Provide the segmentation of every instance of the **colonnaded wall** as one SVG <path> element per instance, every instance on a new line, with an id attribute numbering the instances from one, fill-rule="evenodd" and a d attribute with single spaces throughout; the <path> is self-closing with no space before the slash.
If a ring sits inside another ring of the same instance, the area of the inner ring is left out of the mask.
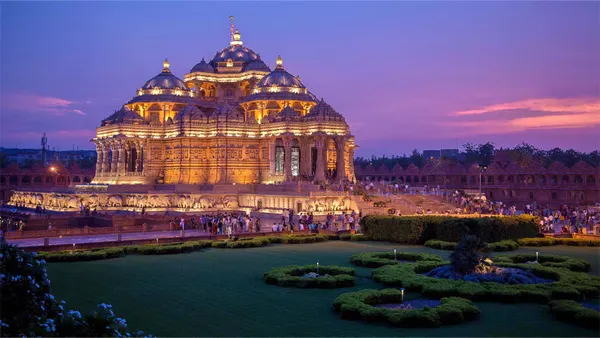
<path id="1" fill-rule="evenodd" d="M 254 210 L 265 212 L 280 213 L 285 209 L 293 209 L 296 213 L 303 212 L 311 212 L 316 214 L 327 213 L 340 213 L 359 209 L 351 196 L 322 194 L 315 196 L 310 194 L 306 195 L 251 194 L 183 193 L 105 193 L 98 192 L 92 193 L 79 192 L 67 193 L 24 191 L 15 191 L 8 204 L 14 205 L 21 204 L 31 208 L 42 206 L 48 210 L 59 211 L 78 211 L 82 206 L 101 211 L 135 210 L 140 212 L 143 207 L 149 212 L 170 210 L 177 211 L 198 211 L 243 210 L 247 211 Z"/>

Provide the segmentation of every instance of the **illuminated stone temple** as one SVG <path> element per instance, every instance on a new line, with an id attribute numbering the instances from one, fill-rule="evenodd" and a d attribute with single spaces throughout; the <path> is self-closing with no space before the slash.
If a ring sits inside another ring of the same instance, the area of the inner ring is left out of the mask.
<path id="1" fill-rule="evenodd" d="M 102 121 L 93 140 L 98 153 L 95 177 L 91 183 L 112 185 L 131 184 L 240 184 L 308 181 L 318 182 L 354 180 L 354 138 L 343 116 L 322 99 L 318 99 L 303 83 L 299 76 L 292 75 L 285 67 L 281 57 L 277 57 L 275 67 L 272 71 L 261 57 L 242 43 L 241 34 L 236 29 L 228 46 L 217 52 L 208 63 L 203 59 L 180 79 L 171 72 L 169 60 L 165 60 L 161 72 L 138 89 L 135 96 L 114 113 Z"/>

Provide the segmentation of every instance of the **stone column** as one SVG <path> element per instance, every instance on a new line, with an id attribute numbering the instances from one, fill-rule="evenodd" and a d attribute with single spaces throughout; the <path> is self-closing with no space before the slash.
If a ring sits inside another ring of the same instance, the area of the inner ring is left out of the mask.
<path id="1" fill-rule="evenodd" d="M 325 181 L 325 168 L 324 157 L 325 139 L 321 136 L 317 136 L 315 140 L 317 151 L 317 157 L 316 170 L 314 180 L 318 182 L 322 182 Z"/>
<path id="2" fill-rule="evenodd" d="M 118 154 L 117 171 L 119 173 L 123 173 L 126 171 L 125 152 L 126 151 L 124 142 L 119 142 L 117 146 L 118 150 Z"/>
<path id="3" fill-rule="evenodd" d="M 97 175 L 102 172 L 102 166 L 104 158 L 103 147 L 101 143 L 99 142 L 97 143 L 96 144 L 97 159 L 96 164 L 96 175 Z"/>
<path id="4" fill-rule="evenodd" d="M 136 142 L 135 144 L 136 156 L 135 163 L 134 172 L 139 172 L 140 170 L 140 164 L 141 146 L 139 142 Z"/>
<path id="5" fill-rule="evenodd" d="M 303 175 L 309 176 L 310 170 L 310 142 L 306 137 L 302 137 L 300 141 L 300 174 Z"/>
<path id="6" fill-rule="evenodd" d="M 109 152 L 110 145 L 105 143 L 103 143 L 102 146 L 102 150 L 103 156 L 101 166 L 102 164 L 102 170 L 100 170 L 104 173 L 110 172 Z"/>
<path id="7" fill-rule="evenodd" d="M 120 152 L 119 148 L 121 147 L 115 142 L 114 142 L 111 144 L 112 154 L 111 173 L 116 173 L 118 169 L 118 164 Z"/>
<path id="8" fill-rule="evenodd" d="M 346 138 L 343 136 L 337 136 L 335 142 L 336 140 L 336 180 L 340 182 L 344 181 L 346 179 L 345 164 L 345 158 Z"/>
<path id="9" fill-rule="evenodd" d="M 283 141 L 284 149 L 284 176 L 286 181 L 290 181 L 292 178 L 292 163 L 291 159 L 292 145 L 292 138 L 290 137 L 284 137 Z"/>
<path id="10" fill-rule="evenodd" d="M 347 178 L 351 181 L 354 182 L 355 180 L 354 163 L 353 165 L 354 151 L 355 151 L 354 146 L 351 145 L 348 150 L 347 157 L 349 169 L 350 176 Z"/>
<path id="11" fill-rule="evenodd" d="M 269 158 L 270 172 L 271 176 L 276 174 L 276 143 L 274 138 L 268 140 Z"/>

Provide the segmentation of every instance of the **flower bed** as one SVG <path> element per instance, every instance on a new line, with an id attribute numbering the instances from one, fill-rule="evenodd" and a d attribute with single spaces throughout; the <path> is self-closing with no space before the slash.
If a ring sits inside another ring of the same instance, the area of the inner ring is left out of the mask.
<path id="1" fill-rule="evenodd" d="M 483 273 L 477 273 L 461 274 L 455 271 L 451 265 L 446 265 L 444 266 L 438 267 L 424 274 L 425 276 L 430 277 L 455 280 L 462 280 L 481 283 L 482 282 L 488 282 L 504 284 L 541 284 L 554 282 L 551 280 L 539 277 L 525 270 L 516 268 L 491 267 L 489 272 Z"/>
<path id="2" fill-rule="evenodd" d="M 380 267 L 386 265 L 394 265 L 402 263 L 398 260 L 407 261 L 428 261 L 441 262 L 442 260 L 439 255 L 429 254 L 423 254 L 407 252 L 397 252 L 394 259 L 394 252 L 370 252 L 368 253 L 362 253 L 356 254 L 350 257 L 350 263 L 357 266 L 372 268 Z"/>
<path id="3" fill-rule="evenodd" d="M 516 241 L 512 240 L 505 240 L 497 242 L 487 244 L 487 249 L 491 251 L 501 252 L 504 251 L 514 251 L 519 249 L 519 245 Z M 451 251 L 456 249 L 457 242 L 450 242 L 438 240 L 429 240 L 423 244 L 424 246 L 436 249 L 447 250 Z"/>
<path id="4" fill-rule="evenodd" d="M 579 239 L 571 238 L 545 238 L 542 237 L 538 238 L 522 238 L 517 241 L 522 246 L 535 246 L 533 247 L 546 246 L 564 245 L 573 246 L 585 246 L 600 247 L 600 240 Z"/>
<path id="5" fill-rule="evenodd" d="M 556 319 L 566 322 L 571 323 L 587 328 L 593 329 L 597 332 L 600 331 L 600 314 L 597 310 L 586 308 L 581 304 L 572 300 L 553 300 L 548 303 L 550 311 Z"/>
<path id="6" fill-rule="evenodd" d="M 499 263 L 498 266 L 527 269 L 537 277 L 555 280 L 547 284 L 523 284 L 519 285 L 501 284 L 489 282 L 476 282 L 428 277 L 422 274 L 430 271 L 437 267 L 447 265 L 447 262 L 420 261 L 413 264 L 387 265 L 376 269 L 371 273 L 374 280 L 387 286 L 394 286 L 403 287 L 409 290 L 422 292 L 426 297 L 438 298 L 448 296 L 457 296 L 475 300 L 481 300 L 507 302 L 529 301 L 538 302 L 546 302 L 552 299 L 564 299 L 579 300 L 583 297 L 600 298 L 600 277 L 590 276 L 585 273 L 571 271 L 566 269 L 537 265 L 506 263 Z"/>
<path id="7" fill-rule="evenodd" d="M 463 298 L 449 297 L 440 299 L 440 305 L 433 307 L 425 307 L 421 309 L 401 310 L 396 310 L 373 306 L 378 304 L 393 303 L 397 303 L 401 302 L 401 291 L 394 289 L 385 289 L 383 290 L 363 290 L 356 292 L 346 293 L 339 296 L 334 300 L 333 305 L 334 310 L 340 313 L 341 318 L 374 322 L 386 322 L 398 327 L 437 327 L 444 325 L 456 324 L 477 318 L 480 312 L 469 300 Z"/>
<path id="8" fill-rule="evenodd" d="M 548 255 L 544 254 L 537 257 L 537 262 L 544 266 L 569 269 L 573 271 L 584 272 L 589 272 L 591 269 L 591 264 L 584 260 L 572 258 L 567 256 L 553 255 Z M 536 262 L 536 254 L 519 254 L 517 255 L 499 255 L 494 257 L 494 260 L 499 263 L 503 262 L 508 263 L 519 263 Z"/>
<path id="9" fill-rule="evenodd" d="M 311 273 L 317 273 L 317 265 L 309 265 L 305 266 L 290 266 L 275 268 L 264 274 L 264 281 L 268 284 L 273 284 L 286 287 L 311 288 L 337 288 L 354 286 L 355 282 L 354 273 L 354 269 L 345 267 L 335 266 L 319 266 L 318 271 L 319 276 L 315 278 L 307 275 Z"/>

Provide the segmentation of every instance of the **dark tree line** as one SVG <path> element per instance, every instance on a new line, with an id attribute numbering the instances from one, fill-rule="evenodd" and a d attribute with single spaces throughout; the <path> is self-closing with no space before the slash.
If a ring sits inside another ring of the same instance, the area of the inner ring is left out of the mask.
<path id="1" fill-rule="evenodd" d="M 459 163 L 465 165 L 470 165 L 475 164 L 487 166 L 491 163 L 497 150 L 501 150 L 506 151 L 510 159 L 524 166 L 534 161 L 539 162 L 542 166 L 547 167 L 552 163 L 556 161 L 564 163 L 569 168 L 581 160 L 595 167 L 600 167 L 600 151 L 597 150 L 589 153 L 580 152 L 573 149 L 564 150 L 560 148 L 556 148 L 549 150 L 545 150 L 539 149 L 528 143 L 522 143 L 512 148 L 503 148 L 497 149 L 491 141 L 484 144 L 478 144 L 468 143 L 464 145 L 461 153 L 457 158 L 449 157 L 444 157 L 435 160 L 450 163 Z M 412 163 L 419 167 L 424 166 L 427 161 L 422 155 L 422 153 L 415 149 L 409 156 L 405 155 L 388 157 L 384 155 L 380 157 L 373 156 L 370 158 L 359 157 L 354 160 L 355 164 L 365 167 L 370 164 L 376 167 L 384 165 L 390 169 L 399 164 L 405 169 Z"/>

